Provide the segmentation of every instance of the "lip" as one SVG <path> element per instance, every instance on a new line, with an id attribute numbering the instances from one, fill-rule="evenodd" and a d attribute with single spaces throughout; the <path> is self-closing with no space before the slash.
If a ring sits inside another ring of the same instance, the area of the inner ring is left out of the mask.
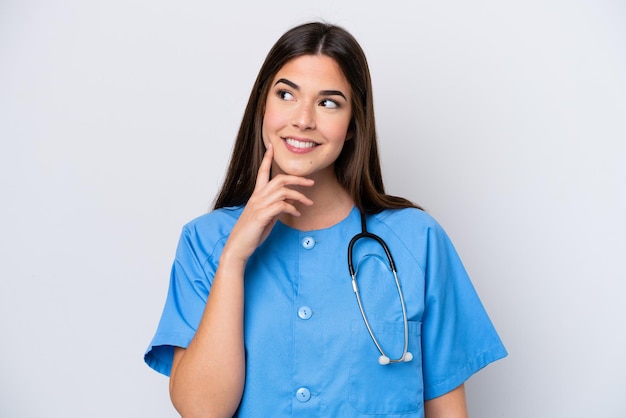
<path id="1" fill-rule="evenodd" d="M 298 154 L 305 154 L 310 152 L 314 150 L 319 144 L 315 142 L 305 138 L 291 137 L 283 137 L 282 140 L 285 146 L 290 152 Z M 295 142 L 300 143 L 297 145 L 292 143 Z"/>

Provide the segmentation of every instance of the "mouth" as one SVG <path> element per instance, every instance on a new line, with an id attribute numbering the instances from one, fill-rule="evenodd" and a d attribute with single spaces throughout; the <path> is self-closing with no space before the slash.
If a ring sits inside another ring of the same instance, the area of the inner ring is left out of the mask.
<path id="1" fill-rule="evenodd" d="M 319 145 L 313 141 L 296 139 L 288 137 L 283 139 L 287 145 L 290 149 L 295 150 L 302 152 L 303 151 L 307 151 Z"/>
<path id="2" fill-rule="evenodd" d="M 311 141 L 307 141 L 299 140 L 292 138 L 285 138 L 286 143 L 292 147 L 301 149 L 312 148 L 318 145 L 317 143 Z"/>

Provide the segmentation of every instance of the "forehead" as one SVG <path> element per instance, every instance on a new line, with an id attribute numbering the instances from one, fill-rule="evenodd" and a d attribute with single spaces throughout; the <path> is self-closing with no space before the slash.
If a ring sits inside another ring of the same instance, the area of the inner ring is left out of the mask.
<path id="1" fill-rule="evenodd" d="M 317 90 L 330 90 L 328 89 L 340 90 L 346 94 L 350 94 L 350 86 L 339 65 L 333 58 L 325 55 L 303 55 L 290 60 L 282 66 L 275 76 L 272 84 L 282 78 L 288 79 L 302 88 L 311 88 Z"/>

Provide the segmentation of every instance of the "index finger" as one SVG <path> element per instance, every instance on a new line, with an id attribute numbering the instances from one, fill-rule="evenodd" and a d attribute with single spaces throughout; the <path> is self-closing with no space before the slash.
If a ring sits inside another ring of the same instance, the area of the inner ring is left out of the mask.
<path id="1" fill-rule="evenodd" d="M 267 145 L 267 149 L 264 155 L 259 168 L 255 185 L 255 190 L 256 190 L 264 186 L 268 183 L 270 179 L 271 167 L 273 159 L 273 147 L 271 143 Z"/>

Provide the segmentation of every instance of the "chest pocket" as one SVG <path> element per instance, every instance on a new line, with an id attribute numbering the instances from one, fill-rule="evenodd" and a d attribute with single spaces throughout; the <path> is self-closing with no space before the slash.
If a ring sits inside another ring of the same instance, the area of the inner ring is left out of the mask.
<path id="1" fill-rule="evenodd" d="M 363 414 L 410 414 L 419 411 L 423 404 L 423 384 L 421 342 L 421 323 L 416 321 L 408 321 L 408 349 L 413 355 L 412 361 L 382 365 L 378 364 L 380 353 L 372 340 L 363 320 L 359 319 L 352 322 L 351 327 L 350 385 L 348 398 L 350 405 Z M 404 328 L 397 289 L 386 259 L 372 254 L 366 254 L 360 260 L 357 271 L 357 280 L 362 298 L 364 309 L 376 338 L 386 353 L 393 359 L 400 357 L 404 343 Z"/>
<path id="2" fill-rule="evenodd" d="M 352 325 L 352 335 L 354 343 L 354 350 L 350 358 L 350 380 L 349 403 L 360 412 L 366 414 L 406 414 L 415 412 L 421 408 L 423 403 L 423 386 L 420 330 L 421 326 L 420 322 L 409 321 L 409 342 L 408 349 L 413 355 L 413 361 L 381 365 L 377 362 L 380 354 L 376 348 L 363 322 L 355 320 Z M 404 338 L 404 330 L 402 322 L 392 322 L 370 321 L 372 327 L 379 342 L 392 358 L 397 358 L 395 352 L 402 349 Z M 387 347 L 394 347 L 388 351 Z"/>

